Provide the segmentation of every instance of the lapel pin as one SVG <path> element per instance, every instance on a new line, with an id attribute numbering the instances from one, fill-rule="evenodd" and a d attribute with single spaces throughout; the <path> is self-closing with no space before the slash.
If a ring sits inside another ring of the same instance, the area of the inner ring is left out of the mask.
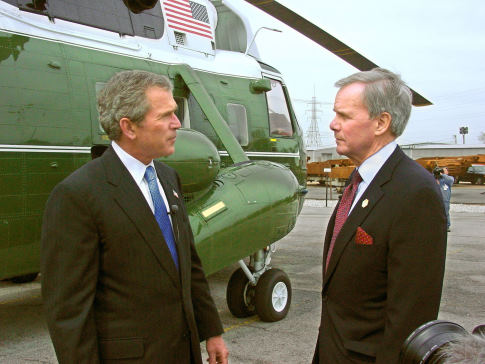
<path id="1" fill-rule="evenodd" d="M 369 201 L 370 200 L 366 199 L 362 202 L 362 208 L 364 208 L 368 206 Z"/>
<path id="2" fill-rule="evenodd" d="M 176 198 L 180 198 L 179 197 L 176 191 L 174 190 L 173 189 L 173 193 Z"/>

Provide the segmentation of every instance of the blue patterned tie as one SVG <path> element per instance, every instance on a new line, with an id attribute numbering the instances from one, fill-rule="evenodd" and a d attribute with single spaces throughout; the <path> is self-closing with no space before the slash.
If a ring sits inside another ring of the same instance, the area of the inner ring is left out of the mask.
<path id="1" fill-rule="evenodd" d="M 154 212 L 155 218 L 161 230 L 171 254 L 178 271 L 178 257 L 171 223 L 167 212 L 161 195 L 158 186 L 156 175 L 153 167 L 149 165 L 146 169 L 144 176 L 147 182 L 154 206 Z"/>

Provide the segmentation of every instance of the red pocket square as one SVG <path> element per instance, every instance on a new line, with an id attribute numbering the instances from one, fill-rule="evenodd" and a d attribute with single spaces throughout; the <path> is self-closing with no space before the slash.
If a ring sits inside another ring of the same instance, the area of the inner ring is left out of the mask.
<path id="1" fill-rule="evenodd" d="M 355 237 L 356 244 L 365 245 L 371 245 L 373 244 L 373 240 L 372 236 L 367 233 L 360 227 L 358 227 L 356 233 L 356 239 Z"/>

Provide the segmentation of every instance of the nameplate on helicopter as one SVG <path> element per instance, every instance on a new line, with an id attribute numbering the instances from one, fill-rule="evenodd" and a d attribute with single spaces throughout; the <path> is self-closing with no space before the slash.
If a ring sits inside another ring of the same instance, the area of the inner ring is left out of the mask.
<path id="1" fill-rule="evenodd" d="M 215 216 L 219 213 L 227 209 L 227 208 L 224 202 L 221 201 L 207 208 L 201 212 L 203 217 L 207 220 Z"/>

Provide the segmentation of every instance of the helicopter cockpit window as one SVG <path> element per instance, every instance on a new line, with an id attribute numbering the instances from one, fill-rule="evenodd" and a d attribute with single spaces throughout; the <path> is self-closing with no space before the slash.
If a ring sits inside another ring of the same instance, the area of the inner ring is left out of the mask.
<path id="1" fill-rule="evenodd" d="M 239 142 L 241 146 L 247 146 L 249 142 L 248 133 L 247 115 L 245 107 L 243 105 L 230 103 L 227 106 L 227 122 L 233 134 Z"/>
<path id="2" fill-rule="evenodd" d="M 289 111 L 282 85 L 279 81 L 271 79 L 271 84 L 272 90 L 266 93 L 269 113 L 270 135 L 274 136 L 293 136 L 293 128 L 291 122 Z"/>

